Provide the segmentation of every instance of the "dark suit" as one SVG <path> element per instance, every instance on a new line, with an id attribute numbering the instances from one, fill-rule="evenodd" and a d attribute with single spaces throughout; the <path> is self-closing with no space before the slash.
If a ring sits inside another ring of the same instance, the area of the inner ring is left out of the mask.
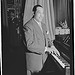
<path id="1" fill-rule="evenodd" d="M 42 25 L 43 33 L 41 30 L 39 26 L 36 21 L 32 18 L 31 20 L 24 25 L 24 30 L 23 28 L 25 36 L 27 44 L 27 47 L 28 51 L 26 51 L 26 55 L 27 69 L 28 70 L 33 71 L 31 72 L 40 71 L 42 69 L 43 65 L 47 58 L 47 54 L 45 54 L 44 50 L 45 52 L 45 46 L 49 46 L 46 44 L 48 44 L 47 37 L 47 29 L 45 25 L 45 24 L 42 23 Z"/>

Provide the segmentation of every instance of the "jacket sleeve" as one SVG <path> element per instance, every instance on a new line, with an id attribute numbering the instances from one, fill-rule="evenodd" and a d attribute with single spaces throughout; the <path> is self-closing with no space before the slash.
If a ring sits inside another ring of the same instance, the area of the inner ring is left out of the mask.
<path id="1" fill-rule="evenodd" d="M 39 47 L 39 45 L 35 44 L 35 36 L 34 31 L 32 26 L 24 26 L 24 30 L 23 28 L 25 36 L 27 45 L 27 49 L 32 52 L 40 54 L 43 53 L 43 50 L 38 49 Z"/>

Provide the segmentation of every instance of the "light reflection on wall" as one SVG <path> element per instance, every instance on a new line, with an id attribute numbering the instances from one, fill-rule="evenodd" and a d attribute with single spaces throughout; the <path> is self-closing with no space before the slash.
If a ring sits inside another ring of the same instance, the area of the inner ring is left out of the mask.
<path id="1" fill-rule="evenodd" d="M 1 0 L 0 1 L 0 65 L 1 63 Z M 1 68 L 1 64 L 0 66 Z"/>

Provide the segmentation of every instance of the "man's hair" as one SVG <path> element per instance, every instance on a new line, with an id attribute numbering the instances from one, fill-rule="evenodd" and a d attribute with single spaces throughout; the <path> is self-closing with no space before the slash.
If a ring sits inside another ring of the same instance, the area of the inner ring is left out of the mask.
<path id="1" fill-rule="evenodd" d="M 35 14 L 37 10 L 37 7 L 41 7 L 44 8 L 40 5 L 36 5 L 32 8 L 34 9 L 32 10 L 34 13 Z"/>

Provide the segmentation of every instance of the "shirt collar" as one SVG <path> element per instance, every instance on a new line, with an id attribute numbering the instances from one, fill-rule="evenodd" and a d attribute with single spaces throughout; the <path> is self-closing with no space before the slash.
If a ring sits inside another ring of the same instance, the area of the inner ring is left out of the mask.
<path id="1" fill-rule="evenodd" d="M 38 24 L 39 25 L 42 23 L 40 22 L 39 22 L 35 19 L 34 19 Z"/>

